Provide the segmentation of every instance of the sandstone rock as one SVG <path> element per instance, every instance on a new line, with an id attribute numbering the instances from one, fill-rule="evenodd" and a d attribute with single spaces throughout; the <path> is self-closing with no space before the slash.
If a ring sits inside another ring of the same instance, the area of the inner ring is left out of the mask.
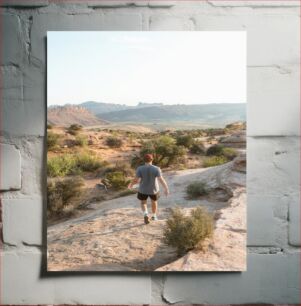
<path id="1" fill-rule="evenodd" d="M 147 271 L 160 270 L 167 271 L 181 270 L 188 271 L 240 271 L 245 270 L 246 264 L 246 204 L 245 173 L 234 171 L 234 166 L 237 161 L 235 160 L 226 164 L 214 167 L 170 172 L 165 175 L 170 187 L 170 195 L 166 197 L 161 197 L 159 203 L 159 221 L 153 221 L 148 225 L 144 225 L 139 203 L 134 195 L 124 197 L 102 202 L 96 202 L 89 205 L 92 212 L 84 216 L 48 227 L 48 270 L 53 271 L 63 270 L 68 271 L 73 270 L 88 271 L 94 270 L 101 271 L 113 270 L 124 271 L 132 270 Z M 178 205 L 186 215 L 197 206 L 205 207 L 209 212 L 214 214 L 216 221 L 216 227 L 213 240 L 207 242 L 207 247 L 202 250 L 195 250 L 178 259 L 175 249 L 164 244 L 162 240 L 166 220 L 170 215 L 171 209 Z M 202 198 L 195 200 L 188 200 L 186 196 L 186 187 L 193 181 L 205 181 L 210 188 L 218 191 L 215 197 L 211 195 L 206 198 Z"/>

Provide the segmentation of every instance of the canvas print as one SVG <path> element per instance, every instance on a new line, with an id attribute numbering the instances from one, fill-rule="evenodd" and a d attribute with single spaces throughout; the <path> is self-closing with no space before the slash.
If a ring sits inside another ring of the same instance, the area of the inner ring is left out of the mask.
<path id="1" fill-rule="evenodd" d="M 52 32 L 47 33 L 47 245 L 47 271 L 246 271 L 246 38 L 245 31 L 153 32 L 105 32 Z"/>

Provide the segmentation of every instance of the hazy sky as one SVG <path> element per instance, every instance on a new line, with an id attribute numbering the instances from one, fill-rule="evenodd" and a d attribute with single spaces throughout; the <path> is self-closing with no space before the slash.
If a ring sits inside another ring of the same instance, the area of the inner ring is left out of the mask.
<path id="1" fill-rule="evenodd" d="M 48 61 L 47 67 L 48 75 L 48 105 L 69 103 L 74 104 L 90 101 L 135 105 L 139 102 L 173 104 L 229 103 L 246 103 L 246 32 L 210 31 L 188 32 L 112 32 L 60 32 L 48 32 L 47 51 Z"/>

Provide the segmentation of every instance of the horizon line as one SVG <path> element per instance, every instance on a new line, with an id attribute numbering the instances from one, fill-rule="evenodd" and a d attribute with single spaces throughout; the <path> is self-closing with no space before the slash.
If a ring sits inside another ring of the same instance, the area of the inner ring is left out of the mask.
<path id="1" fill-rule="evenodd" d="M 106 104 L 117 105 L 133 107 L 141 105 L 147 105 L 154 106 L 158 105 L 168 106 L 181 105 L 188 106 L 201 105 L 220 104 L 247 104 L 247 102 L 214 102 L 194 104 L 183 104 L 179 103 L 171 104 L 166 104 L 162 102 L 138 102 L 134 105 L 125 104 L 117 103 L 106 102 L 94 101 L 83 101 L 85 102 L 80 102 L 75 104 L 73 103 L 57 104 L 47 105 L 47 108 L 51 107 L 55 107 L 74 106 L 80 106 L 85 103 L 89 103 Z"/>

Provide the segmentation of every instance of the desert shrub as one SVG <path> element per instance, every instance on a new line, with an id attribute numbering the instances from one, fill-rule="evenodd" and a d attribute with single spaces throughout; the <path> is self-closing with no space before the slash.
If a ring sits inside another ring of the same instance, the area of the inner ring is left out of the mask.
<path id="1" fill-rule="evenodd" d="M 205 145 L 204 147 L 203 143 L 199 142 L 195 142 L 191 147 L 190 149 L 190 153 L 197 154 L 205 154 L 206 150 Z"/>
<path id="2" fill-rule="evenodd" d="M 60 135 L 50 132 L 48 132 L 47 135 L 47 146 L 48 150 L 52 150 L 58 146 L 59 138 L 60 140 Z"/>
<path id="3" fill-rule="evenodd" d="M 72 178 L 60 179 L 56 181 L 52 181 L 47 183 L 47 209 L 50 217 L 61 215 L 66 213 L 66 209 L 69 205 L 69 208 L 75 208 L 76 202 L 82 194 L 83 192 L 84 181 L 79 177 L 74 177 Z"/>
<path id="4" fill-rule="evenodd" d="M 212 145 L 207 151 L 206 155 L 209 156 L 223 157 L 229 161 L 234 159 L 237 155 L 237 151 L 235 149 L 231 148 L 227 148 L 222 145 Z M 220 163 L 224 163 L 222 158 L 216 158 L 216 162 L 220 161 Z M 213 158 L 212 161 L 214 160 Z"/>
<path id="5" fill-rule="evenodd" d="M 110 172 L 105 175 L 104 183 L 110 187 L 111 187 L 117 190 L 123 189 L 127 187 L 130 182 L 130 180 L 125 176 L 123 172 L 119 172 L 118 171 L 114 172 Z"/>
<path id="6" fill-rule="evenodd" d="M 67 154 L 53 157 L 48 159 L 47 164 L 47 172 L 49 177 L 63 177 L 68 175 L 72 175 L 79 174 L 83 171 L 92 172 L 99 168 L 103 165 L 101 161 L 95 156 L 87 153 L 83 153 L 79 154 Z"/>
<path id="7" fill-rule="evenodd" d="M 72 124 L 67 128 L 67 132 L 72 135 L 76 135 L 78 134 L 81 129 L 82 131 L 82 126 L 78 124 Z"/>
<path id="8" fill-rule="evenodd" d="M 195 199 L 200 197 L 201 196 L 206 195 L 209 193 L 209 189 L 205 182 L 196 181 L 188 185 L 186 189 L 186 192 L 189 199 Z"/>
<path id="9" fill-rule="evenodd" d="M 222 145 L 216 144 L 218 145 L 214 145 L 208 148 L 206 154 L 207 156 L 211 156 L 214 155 L 219 156 L 223 154 L 223 152 L 224 146 Z"/>
<path id="10" fill-rule="evenodd" d="M 207 129 L 203 132 L 205 132 L 207 136 L 215 136 L 224 135 L 226 131 L 225 129 L 221 128 L 211 128 Z"/>
<path id="11" fill-rule="evenodd" d="M 153 163 L 158 166 L 163 168 L 171 165 L 177 162 L 183 158 L 186 152 L 186 148 L 182 146 L 178 146 L 173 138 L 169 136 L 161 136 L 156 138 L 149 141 L 143 143 L 139 156 L 134 156 L 132 160 L 132 167 L 136 167 L 144 163 L 143 158 L 145 154 L 153 154 L 154 158 Z"/>
<path id="12" fill-rule="evenodd" d="M 100 168 L 103 164 L 99 159 L 98 157 L 89 153 L 80 153 L 82 154 L 77 154 L 75 157 L 77 166 L 81 171 L 92 172 Z"/>
<path id="13" fill-rule="evenodd" d="M 178 255 L 182 255 L 186 252 L 200 246 L 205 239 L 211 237 L 213 233 L 213 217 L 202 208 L 198 207 L 192 211 L 190 216 L 185 216 L 182 211 L 178 208 L 172 210 L 171 217 L 166 221 L 166 225 L 164 229 L 163 238 L 166 244 L 176 248 Z"/>
<path id="14" fill-rule="evenodd" d="M 210 156 L 212 157 L 208 157 L 204 160 L 203 165 L 205 167 L 210 167 L 220 165 L 228 162 L 229 160 L 224 156 Z"/>
<path id="15" fill-rule="evenodd" d="M 191 148 L 192 144 L 193 146 L 194 141 L 193 137 L 190 135 L 181 135 L 183 136 L 178 136 L 176 139 L 176 144 L 180 146 L 183 146 L 187 148 Z"/>
<path id="16" fill-rule="evenodd" d="M 109 147 L 114 148 L 120 148 L 122 145 L 122 140 L 119 138 L 112 136 L 111 136 L 106 139 L 106 143 Z"/>
<path id="17" fill-rule="evenodd" d="M 47 173 L 49 177 L 63 177 L 69 175 L 75 174 L 79 174 L 80 173 L 80 169 L 78 169 L 76 159 L 73 155 L 69 154 L 65 154 L 65 155 L 56 156 L 51 158 L 48 158 L 47 163 Z"/>
<path id="18" fill-rule="evenodd" d="M 232 148 L 224 148 L 222 154 L 225 157 L 229 160 L 233 160 L 236 156 L 237 157 L 238 154 L 236 150 Z"/>
<path id="19" fill-rule="evenodd" d="M 52 129 L 53 127 L 53 125 L 49 124 L 47 124 L 47 129 Z"/>
<path id="20" fill-rule="evenodd" d="M 104 172 L 105 174 L 113 172 L 121 172 L 127 177 L 133 177 L 135 175 L 135 171 L 130 166 L 128 163 L 117 162 L 115 165 L 116 166 L 113 166 L 106 168 Z"/>
<path id="21" fill-rule="evenodd" d="M 87 146 L 88 142 L 88 139 L 86 135 L 76 135 L 75 140 L 75 145 L 83 147 Z"/>

